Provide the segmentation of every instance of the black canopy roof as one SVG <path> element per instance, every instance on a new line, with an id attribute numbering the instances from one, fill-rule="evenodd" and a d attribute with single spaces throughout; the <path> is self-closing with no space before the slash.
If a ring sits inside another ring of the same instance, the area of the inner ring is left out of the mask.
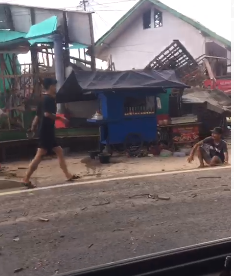
<path id="1" fill-rule="evenodd" d="M 93 97 L 92 95 L 86 96 L 85 92 L 111 91 L 130 90 L 140 90 L 145 91 L 149 89 L 176 88 L 184 88 L 188 87 L 183 83 L 178 80 L 173 70 L 158 71 L 150 70 L 142 70 L 120 71 L 98 71 L 94 72 L 84 71 L 79 71 L 73 68 L 73 70 L 60 89 L 57 94 L 57 102 L 60 103 L 78 101 L 91 99 Z"/>

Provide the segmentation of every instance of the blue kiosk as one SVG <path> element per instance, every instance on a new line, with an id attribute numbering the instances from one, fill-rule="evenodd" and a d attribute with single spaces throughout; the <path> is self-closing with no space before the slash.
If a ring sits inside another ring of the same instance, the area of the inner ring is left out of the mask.
<path id="1" fill-rule="evenodd" d="M 76 101 L 80 98 L 90 94 L 99 99 L 100 107 L 99 111 L 101 115 L 97 118 L 90 118 L 86 120 L 90 123 L 97 124 L 100 130 L 100 143 L 103 147 L 107 147 L 109 152 L 114 147 L 118 148 L 122 145 L 125 150 L 133 151 L 137 151 L 145 144 L 155 143 L 157 140 L 157 110 L 160 106 L 159 93 L 166 93 L 167 89 L 175 88 L 182 89 L 188 87 L 176 78 L 174 71 L 170 70 L 157 72 L 152 70 L 148 71 L 142 70 L 135 71 L 113 72 L 103 71 L 91 72 L 73 71 L 58 93 L 57 100 L 58 102 L 63 100 L 63 102 Z"/>

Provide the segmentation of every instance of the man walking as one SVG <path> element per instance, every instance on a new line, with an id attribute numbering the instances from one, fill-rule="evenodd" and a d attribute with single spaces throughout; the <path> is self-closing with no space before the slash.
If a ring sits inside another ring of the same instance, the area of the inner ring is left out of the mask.
<path id="1" fill-rule="evenodd" d="M 67 180 L 74 180 L 79 178 L 79 176 L 73 175 L 68 171 L 66 163 L 64 157 L 62 148 L 57 144 L 55 136 L 55 119 L 66 121 L 66 119 L 61 117 L 57 118 L 56 115 L 56 87 L 57 81 L 54 79 L 46 78 L 43 83 L 46 92 L 43 97 L 41 102 L 38 106 L 36 117 L 34 119 L 32 125 L 32 131 L 34 132 L 39 122 L 39 144 L 36 155 L 30 164 L 28 170 L 24 179 L 23 180 L 23 184 L 28 188 L 35 188 L 35 186 L 30 182 L 30 178 L 35 170 L 36 170 L 43 157 L 44 156 L 52 151 L 56 153 L 59 163 L 60 167 L 64 173 Z"/>
<path id="2" fill-rule="evenodd" d="M 210 166 L 216 166 L 224 164 L 228 164 L 228 156 L 227 143 L 223 140 L 222 139 L 222 128 L 218 127 L 215 127 L 212 131 L 212 136 L 206 138 L 202 141 L 198 142 L 193 148 L 188 158 L 188 162 L 190 163 L 194 160 L 194 156 L 197 151 L 197 153 L 200 164 L 199 168 L 203 168 L 205 165 L 204 166 L 204 161 Z"/>

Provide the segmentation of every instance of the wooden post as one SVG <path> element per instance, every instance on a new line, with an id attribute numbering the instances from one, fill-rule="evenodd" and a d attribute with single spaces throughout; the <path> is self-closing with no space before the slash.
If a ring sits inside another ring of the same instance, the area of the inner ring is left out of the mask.
<path id="1" fill-rule="evenodd" d="M 64 63 L 65 67 L 68 67 L 70 63 L 70 59 L 69 42 L 69 36 L 68 29 L 67 16 L 65 11 L 63 12 L 63 16 L 64 32 L 64 36 L 65 46 Z"/>
<path id="2" fill-rule="evenodd" d="M 89 26 L 90 30 L 91 42 L 90 53 L 91 51 L 90 57 L 91 55 L 91 69 L 92 71 L 96 71 L 96 67 L 95 54 L 95 46 L 94 35 L 93 24 L 92 17 L 92 13 L 91 13 L 87 16 L 89 16 Z"/>
<path id="3" fill-rule="evenodd" d="M 3 85 L 4 99 L 5 105 L 6 103 L 6 90 L 5 75 L 5 64 L 4 55 L 2 54 L 0 54 L 0 63 L 1 67 L 0 65 L 1 70 Z"/>
<path id="4" fill-rule="evenodd" d="M 30 47 L 31 55 L 32 68 L 33 78 L 33 87 L 35 95 L 40 94 L 39 77 L 39 69 L 38 56 L 37 47 L 38 46 L 34 45 Z M 30 8 L 31 24 L 34 25 L 36 24 L 35 17 L 35 12 L 34 8 Z"/>

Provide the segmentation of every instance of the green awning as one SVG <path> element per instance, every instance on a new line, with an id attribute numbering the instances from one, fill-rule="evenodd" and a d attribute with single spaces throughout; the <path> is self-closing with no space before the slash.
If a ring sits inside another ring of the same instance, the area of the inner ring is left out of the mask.
<path id="1" fill-rule="evenodd" d="M 45 37 L 41 37 L 41 38 L 30 39 L 28 40 L 31 45 L 38 44 L 52 44 L 53 42 L 53 40 Z"/>
<path id="2" fill-rule="evenodd" d="M 25 38 L 26 34 L 26 33 L 19 32 L 6 30 L 0 30 L 0 43 L 2 43 L 14 40 L 21 38 Z"/>
<path id="3" fill-rule="evenodd" d="M 40 37 L 44 37 L 53 34 L 57 29 L 57 16 L 52 16 L 52 17 L 37 24 L 31 26 L 29 31 L 26 36 L 27 39 L 32 39 Z"/>
<path id="4" fill-rule="evenodd" d="M 69 49 L 83 49 L 88 48 L 88 46 L 83 44 L 78 43 L 74 43 L 71 45 L 69 45 Z"/>

